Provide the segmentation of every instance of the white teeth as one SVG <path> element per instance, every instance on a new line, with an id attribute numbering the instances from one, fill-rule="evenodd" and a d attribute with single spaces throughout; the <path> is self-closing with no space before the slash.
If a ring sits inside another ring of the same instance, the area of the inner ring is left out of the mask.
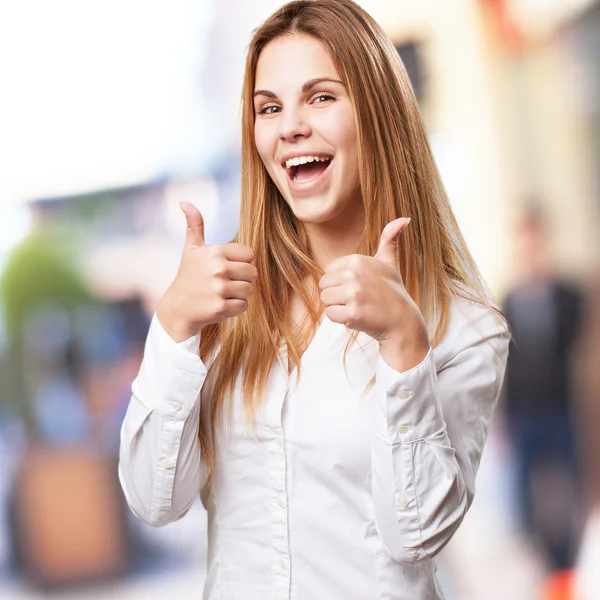
<path id="1" fill-rule="evenodd" d="M 316 161 L 317 162 L 326 161 L 330 160 L 330 157 L 306 156 L 302 156 L 300 157 L 296 157 L 289 159 L 285 162 L 286 167 L 289 168 L 293 166 L 297 166 L 303 164 Z"/>

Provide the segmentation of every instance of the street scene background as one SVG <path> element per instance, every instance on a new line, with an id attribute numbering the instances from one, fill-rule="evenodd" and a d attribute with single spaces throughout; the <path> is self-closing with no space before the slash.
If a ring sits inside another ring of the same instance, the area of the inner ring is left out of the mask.
<path id="1" fill-rule="evenodd" d="M 240 101 L 245 53 L 253 29 L 283 3 L 277 0 L 74 1 L 4 0 L 0 5 L 0 353 L 0 598 L 11 599 L 201 598 L 206 556 L 206 516 L 199 500 L 182 520 L 157 530 L 137 520 L 126 507 L 116 476 L 119 429 L 142 356 L 147 327 L 159 299 L 176 272 L 186 231 L 180 201 L 194 202 L 205 218 L 207 243 L 227 243 L 237 231 L 240 185 Z M 600 197 L 600 2 L 593 0 L 359 0 L 389 34 L 410 75 L 436 160 L 463 234 L 495 298 L 509 319 L 515 338 L 507 380 L 481 464 L 474 504 L 455 537 L 438 558 L 440 578 L 448 600 L 600 600 L 594 569 L 600 565 Z"/>

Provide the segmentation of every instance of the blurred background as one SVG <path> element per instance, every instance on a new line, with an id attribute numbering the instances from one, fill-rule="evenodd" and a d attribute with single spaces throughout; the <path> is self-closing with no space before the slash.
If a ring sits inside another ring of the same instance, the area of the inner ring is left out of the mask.
<path id="1" fill-rule="evenodd" d="M 0 4 L 0 476 L 0 598 L 45 598 L 200 598 L 205 560 L 205 515 L 199 501 L 182 521 L 157 530 L 140 522 L 126 509 L 116 478 L 119 427 L 141 359 L 147 328 L 157 301 L 175 273 L 186 229 L 179 201 L 195 202 L 205 216 L 207 243 L 228 242 L 237 230 L 240 169 L 239 106 L 245 51 L 252 30 L 283 2 L 275 0 L 102 0 L 4 0 Z M 600 52 L 600 1 L 588 0 L 360 0 L 392 38 L 413 82 L 433 149 L 458 221 L 482 272 L 513 327 L 514 341 L 505 387 L 481 465 L 475 502 L 462 526 L 438 561 L 447 600 L 600 599 L 594 572 L 600 565 Z"/>

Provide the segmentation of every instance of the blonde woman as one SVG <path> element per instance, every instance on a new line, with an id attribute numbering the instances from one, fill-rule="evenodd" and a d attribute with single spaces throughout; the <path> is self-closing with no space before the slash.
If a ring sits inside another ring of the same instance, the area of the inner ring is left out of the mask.
<path id="1" fill-rule="evenodd" d="M 201 215 L 190 203 L 181 205 L 189 226 L 180 269 L 159 304 L 148 335 L 145 354 L 122 429 L 119 475 L 130 508 L 143 520 L 158 527 L 185 516 L 199 491 L 208 513 L 208 563 L 204 599 L 430 600 L 443 598 L 435 576 L 435 558 L 459 526 L 473 499 L 476 473 L 505 368 L 508 334 L 504 320 L 492 307 L 450 209 L 432 157 L 409 80 L 392 44 L 369 15 L 350 0 L 300 0 L 283 6 L 256 31 L 249 47 L 243 94 L 243 154 L 240 232 L 233 244 L 206 246 Z"/>

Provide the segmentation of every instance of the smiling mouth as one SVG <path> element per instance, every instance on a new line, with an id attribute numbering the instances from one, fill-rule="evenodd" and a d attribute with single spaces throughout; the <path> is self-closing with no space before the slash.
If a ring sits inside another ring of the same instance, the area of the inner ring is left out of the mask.
<path id="1" fill-rule="evenodd" d="M 323 157 L 322 159 L 309 162 L 288 167 L 283 165 L 289 179 L 295 183 L 305 183 L 316 180 L 318 178 L 327 170 L 333 161 L 333 157 Z"/>

